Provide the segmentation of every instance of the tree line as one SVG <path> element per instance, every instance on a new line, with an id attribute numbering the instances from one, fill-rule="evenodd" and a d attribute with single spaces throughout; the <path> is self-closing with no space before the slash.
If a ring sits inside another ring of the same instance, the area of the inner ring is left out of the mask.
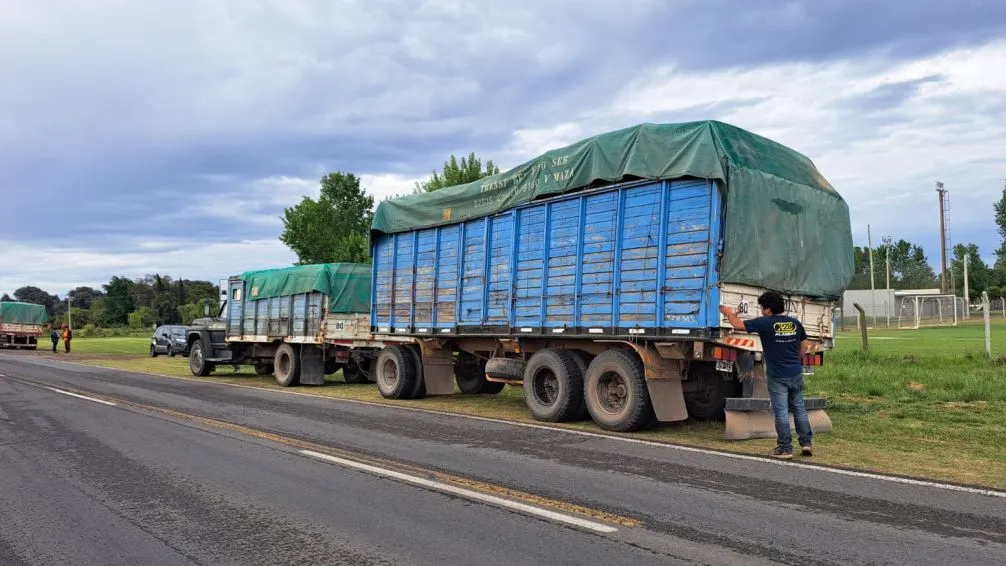
<path id="1" fill-rule="evenodd" d="M 216 314 L 219 298 L 217 286 L 209 281 L 177 279 L 167 275 L 153 274 L 132 280 L 122 276 L 115 276 L 99 289 L 86 286 L 78 286 L 62 297 L 34 286 L 25 286 L 14 291 L 13 298 L 5 293 L 0 300 L 7 301 L 15 300 L 45 306 L 50 320 L 56 324 L 72 320 L 73 327 L 80 328 L 91 325 L 104 328 L 127 327 L 138 329 L 150 328 L 162 324 L 188 324 L 203 315 L 207 306 L 212 314 Z"/>
<path id="2" fill-rule="evenodd" d="M 991 266 L 981 258 L 979 246 L 973 243 L 960 243 L 953 246 L 947 265 L 948 290 L 959 296 L 963 296 L 965 277 L 965 260 L 967 264 L 967 277 L 969 300 L 976 301 L 984 291 L 993 299 L 1006 297 L 1006 183 L 1002 195 L 993 206 L 994 218 L 1001 240 L 999 248 L 994 252 L 995 260 Z M 877 289 L 886 288 L 887 279 L 888 251 L 890 254 L 890 280 L 892 290 L 940 288 L 939 275 L 932 268 L 922 247 L 902 239 L 888 246 L 883 245 L 873 248 L 873 283 Z M 857 245 L 854 249 L 855 271 L 849 289 L 871 289 L 870 247 Z"/>

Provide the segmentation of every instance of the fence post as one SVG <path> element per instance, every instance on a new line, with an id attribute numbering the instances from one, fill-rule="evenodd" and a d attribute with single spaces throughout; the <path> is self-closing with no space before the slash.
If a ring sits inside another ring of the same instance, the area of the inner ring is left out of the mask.
<path id="1" fill-rule="evenodd" d="M 983 303 L 985 330 L 985 348 L 986 356 L 991 357 L 990 336 L 990 300 L 986 291 L 983 291 L 982 295 Z"/>
<path id="2" fill-rule="evenodd" d="M 864 352 L 868 351 L 868 339 L 865 310 L 857 303 L 853 303 L 854 308 L 859 312 L 858 317 L 862 338 L 863 350 Z"/>

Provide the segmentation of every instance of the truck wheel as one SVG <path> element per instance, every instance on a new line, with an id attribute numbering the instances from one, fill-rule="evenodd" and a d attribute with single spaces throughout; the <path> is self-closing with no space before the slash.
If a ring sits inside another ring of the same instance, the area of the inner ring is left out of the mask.
<path id="1" fill-rule="evenodd" d="M 455 380 L 460 391 L 466 394 L 496 394 L 500 392 L 505 384 L 496 382 L 491 382 L 486 379 L 485 363 L 473 355 L 462 351 L 454 368 Z"/>
<path id="2" fill-rule="evenodd" d="M 409 399 L 424 399 L 427 395 L 427 390 L 425 384 L 423 364 L 419 347 L 413 344 L 405 346 L 412 354 L 416 370 L 415 369 L 416 380 Z"/>
<path id="3" fill-rule="evenodd" d="M 416 386 L 416 365 L 414 355 L 407 347 L 394 345 L 384 348 L 377 358 L 375 369 L 378 389 L 383 397 L 393 399 L 407 399 Z"/>
<path id="4" fill-rule="evenodd" d="M 716 370 L 711 363 L 692 363 L 689 368 L 689 380 L 696 383 L 697 389 L 685 393 L 685 403 L 689 416 L 699 420 L 724 420 L 726 399 L 730 397 L 741 397 L 741 383 L 735 380 L 724 380 L 724 374 Z"/>
<path id="5" fill-rule="evenodd" d="M 584 388 L 587 408 L 593 420 L 602 428 L 613 431 L 624 432 L 639 430 L 651 426 L 655 420 L 654 413 L 646 385 L 643 365 L 636 353 L 625 350 L 612 349 L 604 352 L 596 357 L 591 363 L 587 371 Z"/>
<path id="6" fill-rule="evenodd" d="M 213 364 L 206 361 L 204 355 L 202 342 L 200 340 L 193 343 L 189 358 L 189 367 L 193 375 L 202 377 L 209 376 L 212 372 L 214 368 Z"/>
<path id="7" fill-rule="evenodd" d="M 535 353 L 528 362 L 524 375 L 525 401 L 534 416 L 539 420 L 547 422 L 561 422 L 575 419 L 582 413 L 584 402 L 583 376 L 573 353 L 567 350 L 548 348 Z"/>
<path id="8" fill-rule="evenodd" d="M 261 376 L 270 375 L 274 373 L 274 368 L 273 364 L 259 363 L 254 365 L 255 374 Z"/>
<path id="9" fill-rule="evenodd" d="M 573 356 L 582 376 L 586 376 L 587 368 L 594 357 L 585 352 L 578 350 L 572 350 Z M 572 420 L 585 420 L 589 418 L 589 413 L 585 401 L 581 413 Z"/>
<path id="10" fill-rule="evenodd" d="M 344 381 L 349 384 L 364 384 L 369 383 L 368 375 L 369 371 L 369 363 L 367 368 L 361 367 L 356 360 L 352 359 L 342 368 Z"/>
<path id="11" fill-rule="evenodd" d="M 297 353 L 291 345 L 284 343 L 279 346 L 275 354 L 274 363 L 275 378 L 277 383 L 282 386 L 286 387 L 298 385 L 299 381 L 301 366 L 300 360 Z"/>
<path id="12" fill-rule="evenodd" d="M 324 363 L 324 371 L 325 375 L 332 375 L 336 373 L 341 369 L 345 369 L 344 368 L 343 364 L 338 363 L 333 359 L 326 359 Z"/>

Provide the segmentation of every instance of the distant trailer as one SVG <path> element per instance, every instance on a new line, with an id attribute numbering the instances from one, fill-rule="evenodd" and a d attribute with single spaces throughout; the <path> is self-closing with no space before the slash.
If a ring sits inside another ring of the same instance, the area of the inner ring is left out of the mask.
<path id="1" fill-rule="evenodd" d="M 0 303 L 0 349 L 20 349 L 37 350 L 38 338 L 45 333 L 48 320 L 48 315 L 45 306 L 29 303 L 4 301 Z"/>

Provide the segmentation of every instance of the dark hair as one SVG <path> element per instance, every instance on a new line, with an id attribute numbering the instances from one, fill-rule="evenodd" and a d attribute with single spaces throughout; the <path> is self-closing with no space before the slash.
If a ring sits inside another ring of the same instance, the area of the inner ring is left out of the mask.
<path id="1" fill-rule="evenodd" d="M 766 291 L 756 300 L 761 307 L 769 309 L 772 313 L 777 315 L 785 312 L 785 303 L 783 297 L 778 293 L 771 291 Z"/>

